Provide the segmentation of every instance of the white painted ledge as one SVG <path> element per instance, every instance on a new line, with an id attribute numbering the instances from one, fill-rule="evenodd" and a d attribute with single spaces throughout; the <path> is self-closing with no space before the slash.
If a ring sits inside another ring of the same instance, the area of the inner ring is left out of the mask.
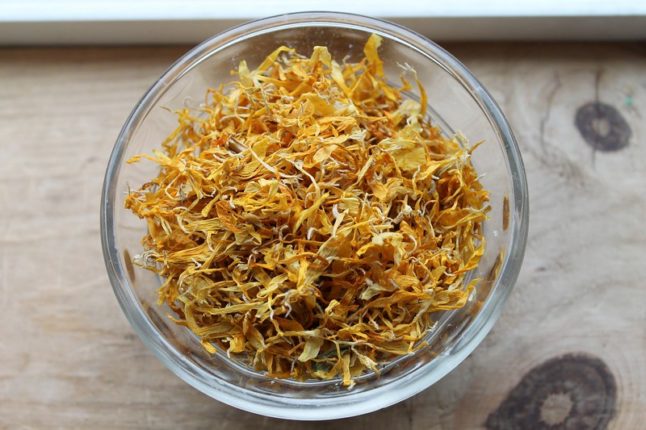
<path id="1" fill-rule="evenodd" d="M 383 2 L 372 0 L 183 0 L 61 0 L 57 1 L 37 0 L 0 0 L 0 45 L 99 44 L 147 44 L 196 43 L 233 25 L 252 19 L 283 13 L 307 10 L 331 10 L 365 14 L 392 20 L 437 40 L 646 40 L 646 0 L 522 0 L 508 1 L 452 0 L 448 1 L 402 0 Z"/>

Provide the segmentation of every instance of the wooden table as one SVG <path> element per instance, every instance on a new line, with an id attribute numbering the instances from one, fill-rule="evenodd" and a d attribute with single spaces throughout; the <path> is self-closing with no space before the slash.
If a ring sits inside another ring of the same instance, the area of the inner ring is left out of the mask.
<path id="1" fill-rule="evenodd" d="M 525 262 L 517 285 L 496 327 L 472 356 L 439 383 L 406 402 L 372 414 L 331 423 L 310 424 L 308 429 L 389 429 L 543 428 L 547 424 L 567 423 L 572 428 L 642 429 L 646 419 L 646 66 L 646 44 L 461 44 L 448 46 L 481 79 L 501 105 L 515 129 L 525 161 L 530 186 L 531 226 Z M 0 49 L 0 306 L 0 428 L 157 428 L 279 429 L 304 428 L 305 424 L 260 417 L 220 404 L 186 385 L 158 362 L 133 333 L 117 305 L 106 276 L 99 242 L 99 195 L 106 163 L 119 129 L 141 94 L 186 47 L 134 48 Z"/>

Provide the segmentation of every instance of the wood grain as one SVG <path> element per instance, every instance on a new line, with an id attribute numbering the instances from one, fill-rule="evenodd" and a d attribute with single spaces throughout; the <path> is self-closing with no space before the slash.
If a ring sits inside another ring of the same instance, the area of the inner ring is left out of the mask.
<path id="1" fill-rule="evenodd" d="M 373 414 L 335 422 L 308 424 L 311 429 L 481 429 L 528 372 L 550 359 L 569 354 L 587 354 L 605 363 L 616 388 L 609 428 L 641 429 L 646 418 L 646 245 L 646 210 L 646 46 L 642 44 L 476 44 L 449 46 L 450 50 L 473 70 L 502 106 L 516 131 L 526 165 L 530 187 L 531 227 L 525 263 L 518 283 L 498 324 L 474 354 L 442 381 L 408 401 Z M 143 48 L 2 49 L 0 55 L 0 306 L 0 428 L 149 428 L 288 429 L 303 428 L 306 424 L 260 417 L 225 406 L 192 389 L 165 369 L 135 336 L 118 307 L 105 274 L 99 239 L 99 195 L 106 163 L 119 129 L 137 100 L 160 73 L 187 47 Z M 577 108 L 594 101 L 612 105 L 631 128 L 627 147 L 606 153 L 587 143 L 575 125 Z"/>

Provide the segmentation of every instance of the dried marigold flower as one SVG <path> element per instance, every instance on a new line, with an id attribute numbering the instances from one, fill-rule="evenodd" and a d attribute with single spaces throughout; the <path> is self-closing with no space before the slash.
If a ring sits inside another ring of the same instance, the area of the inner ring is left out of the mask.
<path id="1" fill-rule="evenodd" d="M 173 320 L 194 332 L 208 352 L 234 354 L 271 377 L 303 379 L 340 377 L 346 386 L 352 386 L 354 377 L 368 371 L 375 371 L 396 356 L 414 352 L 433 325 L 435 312 L 463 307 L 477 279 L 465 284 L 465 275 L 477 266 L 485 247 L 481 226 L 486 217 L 488 197 L 470 160 L 471 151 L 459 137 L 447 137 L 426 118 L 426 94 L 419 83 L 419 102 L 403 95 L 410 87 L 405 75 L 418 79 L 410 68 L 404 70 L 400 89 L 387 83 L 378 53 L 381 38 L 372 34 L 364 48 L 365 58 L 356 63 L 336 63 L 325 47 L 315 46 L 309 59 L 286 47 L 279 47 L 253 71 L 241 61 L 235 83 L 208 90 L 206 106 L 199 112 L 178 111 L 178 127 L 163 143 L 160 151 L 132 158 L 130 163 L 146 157 L 159 165 L 159 175 L 127 196 L 125 206 L 147 221 L 148 232 L 143 239 L 146 267 L 163 277 L 158 300 L 173 309 Z"/>

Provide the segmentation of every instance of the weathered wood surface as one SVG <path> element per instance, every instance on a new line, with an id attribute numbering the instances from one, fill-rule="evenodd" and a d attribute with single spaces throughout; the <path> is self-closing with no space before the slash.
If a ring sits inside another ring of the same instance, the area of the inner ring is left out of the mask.
<path id="1" fill-rule="evenodd" d="M 308 424 L 308 429 L 396 429 L 541 428 L 548 424 L 567 423 L 569 428 L 643 429 L 646 417 L 646 137 L 646 44 L 449 45 L 493 93 L 515 128 L 526 165 L 530 187 L 531 225 L 526 258 L 520 279 L 497 326 L 472 356 L 442 381 L 408 401 L 372 414 L 331 423 Z M 147 87 L 185 48 L 81 48 L 75 49 L 0 49 L 0 321 L 0 428 L 157 428 L 280 429 L 305 428 L 305 424 L 260 417 L 225 406 L 192 389 L 165 369 L 134 335 L 117 304 L 106 277 L 99 242 L 99 194 L 106 162 L 122 122 Z M 580 110 L 586 103 L 598 101 L 602 104 Z M 605 135 L 594 141 L 595 130 Z"/>

